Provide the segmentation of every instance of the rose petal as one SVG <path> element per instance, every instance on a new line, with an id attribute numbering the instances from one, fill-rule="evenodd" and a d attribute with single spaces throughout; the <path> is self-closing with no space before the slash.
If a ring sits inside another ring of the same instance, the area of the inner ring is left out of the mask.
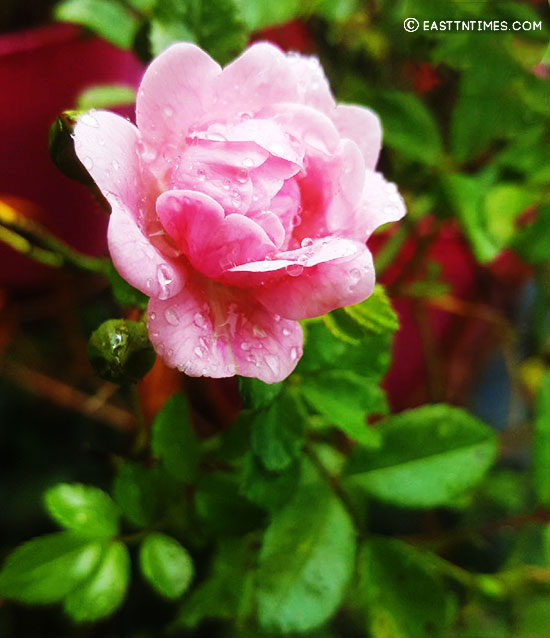
<path id="1" fill-rule="evenodd" d="M 214 79 L 221 74 L 221 67 L 201 49 L 192 43 L 177 43 L 168 48 L 150 64 L 145 73 L 138 92 L 136 106 L 137 125 L 147 146 L 156 151 L 169 149 L 173 147 L 181 147 L 190 128 L 209 109 L 212 102 Z"/>
<path id="2" fill-rule="evenodd" d="M 298 88 L 295 79 L 290 77 L 287 57 L 275 46 L 265 42 L 252 45 L 239 57 L 224 68 L 222 73 L 215 81 L 216 102 L 213 106 L 211 114 L 212 118 L 222 115 L 225 119 L 232 114 L 245 113 L 253 116 L 266 105 L 283 101 L 296 101 L 298 97 Z"/>
<path id="3" fill-rule="evenodd" d="M 342 104 L 337 106 L 332 118 L 341 136 L 348 138 L 356 143 L 363 154 L 365 165 L 367 169 L 374 169 L 377 163 L 381 148 L 382 138 L 382 130 L 379 118 L 374 112 L 367 108 L 353 105 L 346 105 Z"/>
<path id="4" fill-rule="evenodd" d="M 172 190 L 164 193 L 157 199 L 157 211 L 163 227 L 189 259 L 195 268 L 207 276 L 216 277 L 229 267 L 249 261 L 264 259 L 267 254 L 275 252 L 275 246 L 261 227 L 249 218 L 238 214 L 225 215 L 222 207 L 209 196 L 195 191 L 181 190 Z"/>
<path id="5" fill-rule="evenodd" d="M 289 319 L 301 319 L 323 315 L 337 308 L 361 302 L 371 294 L 374 287 L 375 279 L 371 253 L 362 245 L 357 243 L 357 251 L 350 255 L 320 263 L 312 267 L 305 267 L 300 271 L 287 269 L 287 276 L 257 289 L 257 296 L 267 309 Z"/>
<path id="6" fill-rule="evenodd" d="M 400 220 L 406 213 L 405 203 L 394 183 L 386 181 L 381 173 L 367 171 L 360 204 L 349 218 L 347 227 L 349 235 L 355 237 L 361 241 L 366 241 L 375 229 L 381 225 L 386 223 Z"/>
<path id="7" fill-rule="evenodd" d="M 156 350 L 169 366 L 178 368 L 190 376 L 230 377 L 236 374 L 260 379 L 267 383 L 279 382 L 288 376 L 296 365 L 302 353 L 303 335 L 298 322 L 285 320 L 268 311 L 249 294 L 226 288 L 195 275 L 181 294 L 169 301 L 151 300 L 148 309 L 148 327 L 151 340 Z"/>
<path id="8" fill-rule="evenodd" d="M 140 199 L 149 188 L 143 176 L 137 151 L 139 139 L 139 133 L 135 126 L 120 116 L 104 111 L 92 111 L 80 117 L 74 129 L 75 145 L 75 152 L 111 205 L 123 207 L 136 217 L 141 204 Z"/>
<path id="9" fill-rule="evenodd" d="M 287 57 L 290 63 L 291 72 L 299 88 L 300 96 L 300 100 L 302 103 L 329 114 L 335 109 L 335 102 L 331 92 L 329 84 L 317 57 L 313 56 L 306 56 L 294 53 L 290 53 Z"/>
<path id="10" fill-rule="evenodd" d="M 165 256 L 150 243 L 149 239 L 144 236 L 130 215 L 115 204 L 109 221 L 108 232 L 108 243 L 111 257 L 116 268 L 120 275 L 133 286 L 148 296 L 163 299 L 169 299 L 178 293 L 184 287 L 187 276 L 187 268 L 182 260 L 175 261 Z"/>

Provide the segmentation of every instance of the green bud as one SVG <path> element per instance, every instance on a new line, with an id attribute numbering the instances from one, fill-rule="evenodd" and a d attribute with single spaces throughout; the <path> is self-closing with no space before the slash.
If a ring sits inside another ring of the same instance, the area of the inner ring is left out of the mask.
<path id="1" fill-rule="evenodd" d="M 74 110 L 68 110 L 60 114 L 49 129 L 49 151 L 52 161 L 61 172 L 68 177 L 86 186 L 93 186 L 93 181 L 91 176 L 76 155 L 72 136 L 75 124 L 82 112 Z"/>
<path id="2" fill-rule="evenodd" d="M 114 319 L 103 322 L 92 334 L 88 344 L 88 357 L 95 371 L 101 378 L 114 383 L 121 384 L 137 382 L 150 370 L 154 363 L 156 355 L 148 337 L 147 329 L 144 323 L 120 319 Z"/>

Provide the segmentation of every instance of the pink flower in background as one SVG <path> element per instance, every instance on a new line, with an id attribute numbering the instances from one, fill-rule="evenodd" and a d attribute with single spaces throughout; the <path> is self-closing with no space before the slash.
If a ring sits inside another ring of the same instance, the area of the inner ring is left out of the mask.
<path id="1" fill-rule="evenodd" d="M 266 43 L 253 45 L 224 70 L 196 45 L 180 43 L 169 48 L 148 67 L 137 95 L 137 128 L 123 118 L 107 112 L 91 112 L 80 119 L 75 131 L 76 152 L 112 206 L 108 237 L 112 259 L 121 276 L 150 297 L 147 320 L 151 342 L 167 364 L 194 376 L 228 377 L 237 374 L 277 383 L 292 372 L 302 353 L 302 333 L 298 320 L 362 301 L 372 293 L 374 278 L 372 259 L 365 242 L 378 225 L 400 219 L 406 211 L 396 187 L 374 171 L 381 145 L 381 128 L 376 115 L 366 108 L 336 104 L 317 58 L 285 53 Z"/>

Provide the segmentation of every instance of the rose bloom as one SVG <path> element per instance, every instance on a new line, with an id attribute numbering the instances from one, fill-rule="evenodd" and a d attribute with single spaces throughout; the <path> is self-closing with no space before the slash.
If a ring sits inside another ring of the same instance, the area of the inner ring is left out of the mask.
<path id="1" fill-rule="evenodd" d="M 136 109 L 137 126 L 110 112 L 92 111 L 81 117 L 75 129 L 75 151 L 113 208 L 107 235 L 114 266 L 130 284 L 149 296 L 147 323 L 152 344 L 167 364 L 193 376 L 228 377 L 237 374 L 274 383 L 291 374 L 302 353 L 303 335 L 298 320 L 321 315 L 334 309 L 363 301 L 373 290 L 375 275 L 366 240 L 379 224 L 400 219 L 406 211 L 395 186 L 375 171 L 381 144 L 381 126 L 375 114 L 364 107 L 336 104 L 317 58 L 285 53 L 266 43 L 255 44 L 223 69 L 196 45 L 179 42 L 166 50 L 149 65 L 138 91 Z"/>

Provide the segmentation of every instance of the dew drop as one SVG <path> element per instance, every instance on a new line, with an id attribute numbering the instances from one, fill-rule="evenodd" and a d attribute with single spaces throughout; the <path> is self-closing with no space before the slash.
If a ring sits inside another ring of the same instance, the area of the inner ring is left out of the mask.
<path id="1" fill-rule="evenodd" d="M 308 247 L 314 244 L 313 239 L 309 238 L 310 237 L 305 237 L 301 242 L 301 247 Z"/>
<path id="2" fill-rule="evenodd" d="M 274 314 L 273 316 L 273 320 L 276 322 L 280 322 L 281 318 L 281 316 L 277 314 Z"/>
<path id="3" fill-rule="evenodd" d="M 164 315 L 165 319 L 167 323 L 173 326 L 177 326 L 179 323 L 179 317 L 176 312 L 173 308 L 169 308 L 165 310 Z"/>
<path id="4" fill-rule="evenodd" d="M 248 172 L 244 169 L 239 170 L 239 171 L 237 175 L 237 181 L 242 184 L 246 183 L 246 182 L 248 178 Z"/>
<path id="5" fill-rule="evenodd" d="M 297 214 L 293 217 L 292 222 L 292 226 L 295 227 L 299 226 L 301 224 L 302 220 L 301 216 L 298 214 Z"/>
<path id="6" fill-rule="evenodd" d="M 204 181 L 206 177 L 206 172 L 204 169 L 200 168 L 196 171 L 199 181 Z"/>
<path id="7" fill-rule="evenodd" d="M 352 284 L 354 284 L 358 282 L 361 277 L 361 274 L 359 270 L 355 268 L 351 270 L 350 275 L 350 279 Z"/>
<path id="8" fill-rule="evenodd" d="M 291 331 L 286 328 L 285 327 L 282 331 L 282 333 L 284 336 L 288 336 L 292 333 L 289 332 Z"/>
<path id="9" fill-rule="evenodd" d="M 194 348 L 194 353 L 197 357 L 202 358 L 204 357 L 204 353 L 202 348 L 198 346 Z"/>
<path id="10" fill-rule="evenodd" d="M 174 111 L 173 110 L 170 106 L 166 106 L 163 111 L 165 117 L 170 118 L 174 115 Z"/>
<path id="11" fill-rule="evenodd" d="M 83 115 L 79 118 L 79 122 L 81 122 L 86 125 L 94 128 L 98 128 L 99 127 L 99 123 L 97 119 L 92 114 L 92 112 L 88 112 Z"/>
<path id="12" fill-rule="evenodd" d="M 266 365 L 270 368 L 274 375 L 278 375 L 279 371 L 279 360 L 273 355 L 266 355 L 265 357 L 265 361 Z"/>
<path id="13" fill-rule="evenodd" d="M 151 312 L 150 317 L 151 321 L 155 321 L 156 317 L 156 313 L 155 312 Z"/>
<path id="14" fill-rule="evenodd" d="M 300 264 L 296 263 L 286 266 L 286 270 L 287 274 L 293 277 L 296 277 L 302 274 L 303 270 L 303 266 Z"/>
<path id="15" fill-rule="evenodd" d="M 230 180 L 226 178 L 223 182 L 223 187 L 225 190 L 229 190 L 231 185 L 231 184 Z"/>
<path id="16" fill-rule="evenodd" d="M 146 282 L 146 287 L 149 291 L 152 288 L 153 282 L 152 278 L 148 278 Z"/>
<path id="17" fill-rule="evenodd" d="M 172 349 L 168 349 L 166 354 L 167 354 L 168 357 L 172 357 L 173 353 L 174 355 L 174 350 Z"/>
<path id="18" fill-rule="evenodd" d="M 298 352 L 296 347 L 292 347 L 290 353 L 290 357 L 292 361 L 294 361 L 296 360 L 298 356 Z"/>
<path id="19" fill-rule="evenodd" d="M 252 168 L 254 164 L 254 160 L 253 159 L 249 157 L 244 159 L 243 164 L 246 168 Z"/>
<path id="20" fill-rule="evenodd" d="M 206 319 L 202 313 L 198 312 L 194 315 L 194 322 L 197 327 L 201 328 L 205 328 L 207 323 Z"/>
<path id="21" fill-rule="evenodd" d="M 259 338 L 263 338 L 267 337 L 267 333 L 261 328 L 260 327 L 255 325 L 252 330 L 254 336 Z"/>
<path id="22" fill-rule="evenodd" d="M 251 345 L 247 342 L 242 342 L 240 346 L 242 350 L 246 351 L 250 350 Z"/>

